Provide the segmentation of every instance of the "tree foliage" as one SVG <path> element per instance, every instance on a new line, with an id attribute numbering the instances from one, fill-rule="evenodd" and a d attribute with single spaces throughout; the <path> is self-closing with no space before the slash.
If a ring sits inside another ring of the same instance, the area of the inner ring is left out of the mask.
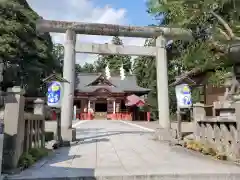
<path id="1" fill-rule="evenodd" d="M 185 42 L 178 40 L 173 40 L 167 39 L 170 43 L 166 46 L 167 50 L 168 66 L 168 76 L 169 84 L 174 81 L 176 76 L 183 74 L 193 69 L 199 69 L 204 70 L 209 69 L 215 69 L 216 71 L 209 80 L 209 83 L 219 85 L 223 84 L 223 75 L 227 72 L 231 70 L 231 63 L 228 57 L 228 48 L 229 44 L 236 40 L 239 40 L 239 30 L 240 1 L 234 0 L 148 0 L 147 5 L 149 13 L 154 16 L 157 21 L 156 26 L 180 27 L 190 29 L 192 30 L 193 40 L 189 42 Z M 154 59 L 150 61 L 149 57 L 140 57 L 135 60 L 134 67 L 135 73 L 138 78 L 139 84 L 152 89 L 152 91 L 149 95 L 150 104 L 153 105 L 153 109 L 156 109 L 157 99 L 156 82 L 156 69 Z M 176 107 L 176 101 L 174 87 L 169 87 L 170 109 L 172 113 L 175 113 Z M 154 39 L 149 40 L 154 42 Z M 152 73 L 154 75 L 148 75 Z"/>
<path id="2" fill-rule="evenodd" d="M 181 53 L 177 60 L 185 62 L 183 64 L 187 69 L 191 69 L 195 64 L 203 68 L 216 67 L 216 68 L 229 66 L 227 50 L 229 44 L 234 40 L 239 40 L 240 26 L 240 9 L 239 11 L 240 1 L 234 0 L 182 0 L 149 0 L 148 2 L 149 12 L 157 17 L 164 16 L 163 25 L 176 26 L 191 29 L 193 33 L 194 41 L 187 44 L 180 42 Z M 182 46 L 187 46 L 183 48 Z"/>
<path id="3" fill-rule="evenodd" d="M 64 46 L 61 44 L 55 44 L 54 43 L 52 52 L 53 56 L 53 60 L 55 65 L 54 68 L 55 68 L 54 70 L 59 73 L 62 73 L 63 68 L 64 54 Z"/>
<path id="4" fill-rule="evenodd" d="M 98 62 L 94 63 L 97 65 L 97 64 L 102 66 L 100 67 L 104 67 L 108 64 L 111 71 L 111 73 L 115 74 L 119 74 L 120 73 L 119 70 L 122 65 L 126 73 L 129 73 L 131 70 L 131 58 L 130 56 L 122 55 L 102 55 L 100 56 L 99 57 Z M 123 44 L 122 40 L 118 37 L 113 37 L 112 42 L 112 44 L 117 45 L 123 45 Z M 102 65 L 105 64 L 105 66 Z"/>
<path id="5" fill-rule="evenodd" d="M 53 45 L 49 33 L 38 33 L 36 30 L 36 21 L 39 17 L 37 13 L 33 11 L 25 0 L 4 0 L 0 2 L 0 35 L 0 58 L 4 64 L 4 73 L 3 90 L 14 85 L 20 85 L 24 87 L 28 93 L 32 94 L 36 93 L 36 89 L 40 87 L 41 83 L 41 78 L 46 76 L 50 74 L 56 67 L 58 67 L 59 63 L 54 56 L 53 51 Z"/>
<path id="6" fill-rule="evenodd" d="M 143 57 L 137 57 L 134 61 L 133 67 L 133 71 L 137 78 L 138 82 L 138 83 L 141 87 L 150 88 L 151 90 L 152 91 L 148 94 L 148 98 L 147 100 L 148 102 L 151 106 L 151 114 L 153 119 L 157 119 L 158 117 L 158 107 L 157 100 L 158 96 L 157 91 L 157 87 L 156 66 L 156 59 L 157 58 L 153 57 L 141 56 Z M 167 56 L 169 61 L 168 62 L 168 77 L 169 83 L 173 81 L 176 75 L 180 75 L 179 74 L 176 64 L 177 65 L 173 60 L 174 57 L 178 55 L 178 53 L 173 49 L 176 48 L 171 45 L 172 46 L 167 46 Z M 173 87 L 170 87 L 169 90 L 170 104 L 170 108 L 173 113 L 176 109 L 176 105 L 175 92 Z M 155 40 L 153 39 L 149 39 L 145 41 L 145 46 L 155 46 Z"/>
<path id="7" fill-rule="evenodd" d="M 93 62 L 95 63 L 88 63 L 86 62 L 83 66 L 77 65 L 77 72 L 94 73 L 94 72 L 101 73 L 99 72 L 104 72 L 107 65 L 109 65 L 110 71 L 111 69 L 111 74 L 115 75 L 119 75 L 120 71 L 120 68 L 123 64 L 123 67 L 126 73 L 130 73 L 131 69 L 131 58 L 130 56 L 122 55 L 99 55 L 96 61 Z M 112 42 L 112 44 L 117 45 L 123 45 L 123 44 L 122 40 L 118 37 L 113 37 Z"/>

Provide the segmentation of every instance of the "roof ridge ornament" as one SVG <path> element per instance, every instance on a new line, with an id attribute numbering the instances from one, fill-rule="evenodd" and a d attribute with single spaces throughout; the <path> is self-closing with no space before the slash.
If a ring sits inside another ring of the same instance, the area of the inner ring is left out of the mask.
<path id="1" fill-rule="evenodd" d="M 111 76 L 110 70 L 108 65 L 108 63 L 105 69 L 105 74 L 108 80 Z"/>
<path id="2" fill-rule="evenodd" d="M 121 80 L 124 80 L 125 78 L 125 71 L 123 67 L 123 63 L 120 68 L 120 74 Z"/>

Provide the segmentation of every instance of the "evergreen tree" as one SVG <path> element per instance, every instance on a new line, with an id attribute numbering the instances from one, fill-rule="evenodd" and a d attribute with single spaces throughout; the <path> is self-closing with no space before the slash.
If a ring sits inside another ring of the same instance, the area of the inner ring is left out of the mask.
<path id="1" fill-rule="evenodd" d="M 148 102 L 151 106 L 151 114 L 153 119 L 157 119 L 158 117 L 157 91 L 157 87 L 156 66 L 156 58 L 154 57 L 149 57 L 141 56 L 143 57 L 139 57 L 134 60 L 133 69 L 138 81 L 139 86 L 151 89 L 150 93 L 148 95 Z M 179 73 L 177 68 L 178 64 L 177 63 L 173 61 L 173 58 L 178 55 L 178 52 L 173 49 L 177 49 L 173 46 L 171 45 L 166 47 L 167 48 L 168 66 L 168 76 L 169 84 L 173 81 L 175 80 L 175 76 Z M 170 112 L 173 113 L 176 111 L 176 102 L 175 91 L 173 87 L 169 87 L 170 107 Z M 155 46 L 155 40 L 153 39 L 149 39 L 151 40 L 146 40 L 145 45 L 146 46 Z"/>
<path id="2" fill-rule="evenodd" d="M 51 73 L 58 66 L 59 62 L 55 61 L 55 57 L 53 55 L 53 45 L 49 33 L 38 33 L 36 30 L 36 20 L 40 18 L 37 13 L 32 10 L 29 6 L 26 0 L 2 0 L 0 3 L 0 35 L 0 58 L 4 64 L 4 79 L 2 85 L 3 89 L 16 85 L 20 85 L 25 88 L 28 94 L 36 95 L 37 90 L 41 84 L 41 78 L 45 77 Z"/>
<path id="3" fill-rule="evenodd" d="M 175 80 L 175 77 L 194 68 L 204 70 L 210 68 L 215 68 L 216 71 L 209 80 L 211 84 L 222 84 L 224 75 L 228 71 L 231 64 L 228 59 L 227 48 L 231 40 L 239 40 L 238 34 L 240 34 L 239 18 L 240 10 L 239 11 L 240 1 L 234 0 L 166 0 L 148 0 L 148 12 L 152 15 L 154 15 L 159 24 L 156 25 L 175 26 L 191 29 L 193 33 L 194 40 L 190 42 L 175 41 L 167 46 L 168 70 L 168 74 L 169 84 Z M 146 57 L 139 57 L 135 60 L 134 67 L 135 73 L 137 76 L 139 85 L 153 89 L 149 95 L 149 102 L 153 107 L 153 109 L 157 109 L 156 70 L 154 60 L 149 60 L 152 58 Z M 170 109 L 172 114 L 176 112 L 176 100 L 174 87 L 169 87 Z M 147 42 L 146 45 L 150 45 Z"/>
<path id="4" fill-rule="evenodd" d="M 82 66 L 78 64 L 75 65 L 76 73 L 92 73 L 96 72 L 96 70 L 94 64 L 88 63 L 87 62 Z"/>
<path id="5" fill-rule="evenodd" d="M 225 73 L 226 69 L 231 63 L 228 59 L 228 46 L 231 41 L 240 40 L 239 36 L 240 32 L 240 9 L 239 11 L 240 1 L 234 0 L 202 0 L 198 1 L 186 0 L 169 0 L 165 1 L 149 0 L 148 2 L 149 12 L 157 17 L 164 16 L 163 24 L 169 26 L 173 25 L 191 29 L 193 33 L 194 41 L 189 43 L 177 42 L 181 52 L 180 56 L 176 58 L 177 61 L 181 61 L 185 70 L 188 70 L 196 67 L 196 66 L 202 69 L 212 68 L 223 69 L 217 73 Z M 223 82 L 218 79 L 214 79 L 218 82 Z"/>
<path id="6" fill-rule="evenodd" d="M 101 55 L 103 56 L 99 56 L 99 58 L 95 64 L 96 65 L 97 65 L 96 69 L 101 72 L 104 71 L 100 69 L 107 67 L 105 66 L 108 64 L 112 74 L 118 74 L 118 76 L 120 72 L 119 70 L 122 65 L 126 73 L 129 73 L 131 70 L 131 58 L 130 56 L 122 55 Z M 113 37 L 112 42 L 112 44 L 117 45 L 123 45 L 123 44 L 122 40 L 118 37 Z"/>

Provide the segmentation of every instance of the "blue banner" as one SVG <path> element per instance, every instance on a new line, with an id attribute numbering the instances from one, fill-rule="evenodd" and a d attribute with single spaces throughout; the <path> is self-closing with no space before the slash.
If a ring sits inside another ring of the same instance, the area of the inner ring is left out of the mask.
<path id="1" fill-rule="evenodd" d="M 47 100 L 48 105 L 53 106 L 58 106 L 60 105 L 61 95 L 61 83 L 59 82 L 55 82 L 57 81 L 50 83 L 48 87 Z"/>
<path id="2" fill-rule="evenodd" d="M 175 88 L 176 95 L 177 99 L 177 104 L 179 108 L 190 108 L 192 105 L 192 103 L 191 91 L 190 87 L 186 84 L 179 84 L 181 85 L 177 85 Z"/>

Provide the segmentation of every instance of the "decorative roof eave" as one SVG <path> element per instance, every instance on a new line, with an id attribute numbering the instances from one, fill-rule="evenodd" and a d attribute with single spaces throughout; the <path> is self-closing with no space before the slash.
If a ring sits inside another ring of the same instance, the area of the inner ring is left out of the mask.
<path id="1" fill-rule="evenodd" d="M 191 86 L 200 86 L 204 84 L 200 83 L 197 83 L 197 82 L 193 80 L 193 78 L 200 75 L 201 74 L 208 74 L 210 72 L 215 72 L 215 69 L 209 69 L 203 70 L 199 68 L 195 68 L 190 71 L 186 72 L 179 76 L 177 76 L 175 82 L 171 83 L 170 86 L 174 86 L 184 83 L 184 81 L 188 81 L 190 82 L 186 84 L 189 84 Z"/>
<path id="2" fill-rule="evenodd" d="M 185 79 L 181 79 L 181 81 L 178 81 L 178 80 L 169 86 L 173 85 L 174 86 L 175 86 L 185 83 L 189 85 L 190 86 L 194 86 L 198 84 L 195 82 L 195 81 L 188 77 L 183 78 Z"/>
<path id="3" fill-rule="evenodd" d="M 109 85 L 116 87 L 116 86 L 109 81 L 104 74 L 101 73 L 95 80 L 86 85 L 86 86 L 90 86 L 102 77 L 104 78 L 104 79 L 108 84 Z"/>
<path id="4" fill-rule="evenodd" d="M 97 89 L 91 92 L 95 93 L 108 93 L 108 94 L 112 93 L 107 87 L 105 88 L 101 87 Z"/>
<path id="5" fill-rule="evenodd" d="M 144 93 L 152 91 L 150 89 L 146 89 L 140 90 L 136 89 L 134 90 L 125 90 L 123 91 L 127 93 L 132 92 L 144 92 Z"/>
<path id="6" fill-rule="evenodd" d="M 70 83 L 68 82 L 70 81 L 68 81 L 60 76 L 61 75 L 57 75 L 56 73 L 54 73 L 49 76 L 43 79 L 42 81 L 46 83 L 53 81 L 66 82 Z"/>
<path id="7" fill-rule="evenodd" d="M 129 93 L 127 94 L 132 93 L 139 95 L 144 95 L 149 93 L 151 91 L 149 90 L 143 90 L 139 91 L 135 90 L 130 90 L 132 91 L 126 90 L 128 91 L 124 91 L 124 93 Z"/>

